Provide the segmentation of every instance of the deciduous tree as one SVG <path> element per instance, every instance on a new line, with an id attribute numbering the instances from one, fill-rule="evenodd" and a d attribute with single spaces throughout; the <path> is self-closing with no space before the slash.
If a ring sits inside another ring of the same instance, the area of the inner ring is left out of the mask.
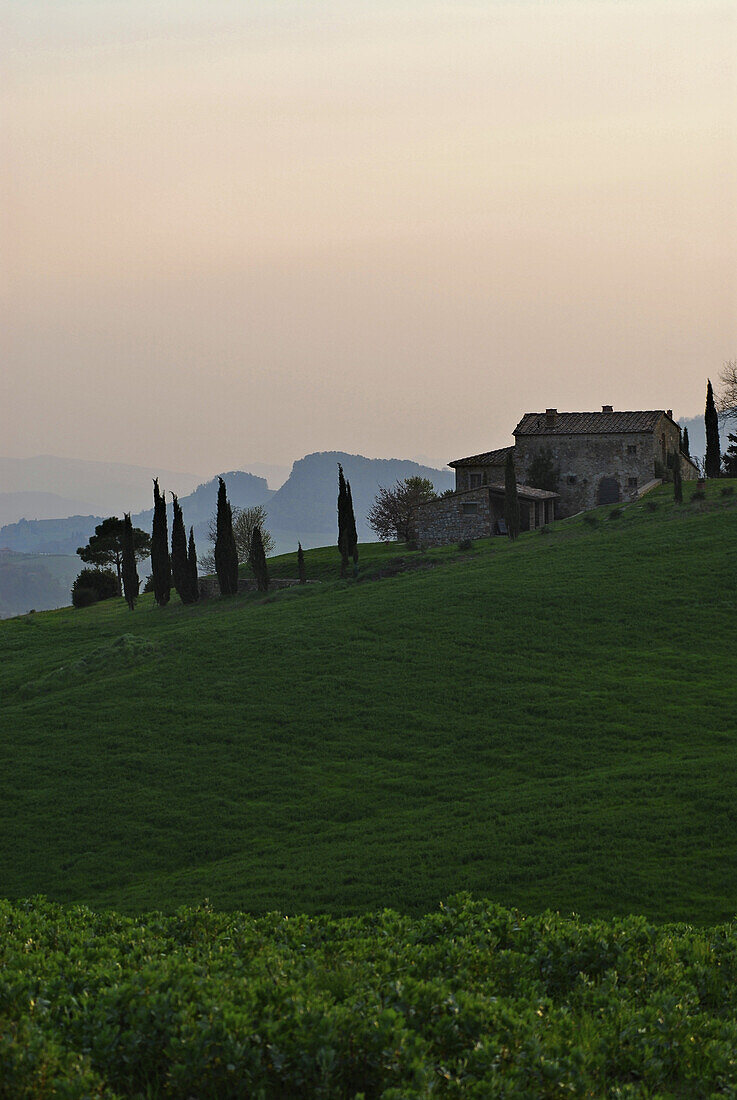
<path id="1" fill-rule="evenodd" d="M 393 539 L 409 542 L 417 539 L 417 510 L 420 505 L 436 498 L 434 486 L 429 479 L 417 476 L 398 481 L 391 490 L 381 486 L 367 517 L 368 523 L 382 541 L 389 541 Z"/>
<path id="2" fill-rule="evenodd" d="M 723 457 L 724 464 L 725 476 L 732 478 L 737 478 L 737 434 L 729 434 L 728 439 L 731 445 L 728 448 Z"/>
<path id="3" fill-rule="evenodd" d="M 560 468 L 556 464 L 552 449 L 548 447 L 541 447 L 531 461 L 526 474 L 526 483 L 533 487 L 557 493 L 560 476 Z"/>
<path id="4" fill-rule="evenodd" d="M 717 404 L 718 410 L 723 419 L 737 419 L 737 358 L 726 362 L 720 376 L 721 387 Z"/>

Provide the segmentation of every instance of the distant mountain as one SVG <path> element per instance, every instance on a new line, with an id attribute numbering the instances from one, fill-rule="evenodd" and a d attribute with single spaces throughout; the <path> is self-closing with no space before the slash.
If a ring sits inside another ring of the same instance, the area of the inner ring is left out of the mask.
<path id="1" fill-rule="evenodd" d="M 181 494 L 189 493 L 202 479 L 193 474 L 131 465 L 71 459 L 45 455 L 21 459 L 0 457 L 0 489 L 3 493 L 33 491 L 56 494 L 74 501 L 88 501 L 86 506 L 74 505 L 68 515 L 89 510 L 107 515 L 146 507 L 151 498 L 151 479 L 158 475 L 161 483 Z M 55 518 L 39 515 L 26 518 Z"/>
<path id="2" fill-rule="evenodd" d="M 77 515 L 60 519 L 30 521 L 25 519 L 0 527 L 0 547 L 24 553 L 63 554 L 74 554 L 79 546 L 84 545 L 105 516 L 123 513 L 110 508 L 100 515 Z M 215 512 L 218 482 L 216 478 L 197 487 L 191 494 L 180 498 L 186 526 L 194 525 L 200 538 L 210 516 Z M 271 494 L 265 479 L 238 470 L 224 474 L 231 503 L 234 507 L 243 507 L 266 502 Z M 152 508 L 136 513 L 131 517 L 135 526 L 150 530 L 152 521 Z M 171 502 L 167 491 L 169 522 L 171 527 L 172 513 Z M 161 477 L 160 484 L 163 490 L 170 488 Z"/>
<path id="3" fill-rule="evenodd" d="M 0 549 L 0 618 L 26 613 L 31 610 L 45 610 L 69 605 L 71 601 L 70 593 L 72 584 L 80 569 L 80 560 L 75 556 L 27 555 Z"/>
<path id="4" fill-rule="evenodd" d="M 55 493 L 31 490 L 0 493 L 0 526 L 16 522 L 21 519 L 49 519 L 62 518 L 77 514 L 91 513 L 95 510 L 93 505 L 88 501 L 63 497 Z"/>
<path id="5" fill-rule="evenodd" d="M 396 481 L 412 476 L 428 477 L 439 493 L 454 485 L 453 471 L 436 469 L 403 459 L 374 459 L 342 452 L 319 452 L 308 455 L 294 463 L 289 478 L 267 503 L 268 529 L 275 539 L 277 552 L 287 552 L 296 548 L 298 538 L 305 548 L 328 544 L 337 538 L 337 465 L 342 464 L 346 478 L 350 480 L 359 540 L 375 541 L 376 536 L 367 525 L 366 517 L 380 486 L 391 487 Z"/>

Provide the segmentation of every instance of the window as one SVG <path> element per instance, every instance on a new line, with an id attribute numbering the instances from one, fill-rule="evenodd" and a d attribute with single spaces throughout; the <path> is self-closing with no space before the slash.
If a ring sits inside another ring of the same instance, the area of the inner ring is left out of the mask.
<path id="1" fill-rule="evenodd" d="M 628 445 L 627 448 L 627 454 L 630 455 L 636 455 L 637 451 L 637 446 L 635 445 Z"/>
<path id="2" fill-rule="evenodd" d="M 479 473 L 471 473 L 469 476 L 469 487 L 471 489 L 480 487 L 482 482 L 482 475 Z"/>
<path id="3" fill-rule="evenodd" d="M 462 514 L 467 515 L 474 515 L 478 513 L 478 502 L 462 502 Z"/>
<path id="4" fill-rule="evenodd" d="M 637 477 L 628 477 L 628 489 L 636 489 L 638 486 L 638 481 Z"/>
<path id="5" fill-rule="evenodd" d="M 577 476 L 575 475 L 569 475 L 567 479 L 568 484 L 571 485 L 575 485 L 577 482 Z"/>

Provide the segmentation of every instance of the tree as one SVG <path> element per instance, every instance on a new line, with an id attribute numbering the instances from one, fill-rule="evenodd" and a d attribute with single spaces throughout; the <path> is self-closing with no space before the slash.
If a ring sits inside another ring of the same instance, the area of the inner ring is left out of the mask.
<path id="1" fill-rule="evenodd" d="M 171 546 L 171 563 L 173 584 L 182 602 L 186 604 L 193 602 L 197 597 L 193 595 L 191 579 L 191 570 L 188 555 L 187 541 L 183 518 L 183 513 L 176 494 L 172 494 L 173 506 L 173 516 Z"/>
<path id="2" fill-rule="evenodd" d="M 199 598 L 198 564 L 193 529 L 191 526 L 190 530 L 187 561 L 188 559 L 189 588 L 190 602 L 196 602 Z"/>
<path id="3" fill-rule="evenodd" d="M 249 563 L 252 532 L 257 525 L 260 529 L 266 556 L 273 554 L 275 547 L 274 539 L 266 529 L 267 512 L 262 504 L 244 508 L 232 508 L 232 524 L 239 566 Z M 215 571 L 214 552 L 210 550 L 201 556 L 200 565 L 207 574 Z M 217 535 L 217 519 L 215 514 L 209 521 L 208 534 L 211 544 L 215 543 Z"/>
<path id="4" fill-rule="evenodd" d="M 721 462 L 718 416 L 715 405 L 711 381 L 708 380 L 707 389 L 705 415 L 706 443 L 706 454 L 705 459 L 706 477 L 711 478 L 719 478 Z"/>
<path id="5" fill-rule="evenodd" d="M 681 445 L 681 449 L 684 455 L 690 457 L 690 447 L 688 429 L 687 427 L 684 427 L 682 437 Z"/>
<path id="6" fill-rule="evenodd" d="M 414 476 L 397 482 L 391 490 L 381 486 L 367 517 L 368 523 L 382 541 L 389 541 L 393 539 L 410 542 L 417 538 L 417 510 L 420 505 L 437 498 L 434 487 L 430 479 Z"/>
<path id="7" fill-rule="evenodd" d="M 674 502 L 680 505 L 683 501 L 682 477 L 681 470 L 681 461 L 679 452 L 674 452 L 673 457 L 672 466 L 674 493 Z"/>
<path id="8" fill-rule="evenodd" d="M 139 592 L 140 580 L 137 572 L 133 529 L 131 521 L 130 513 L 124 513 L 124 526 L 122 564 L 122 580 L 125 598 L 130 610 L 133 611 Z"/>
<path id="9" fill-rule="evenodd" d="M 350 542 L 348 512 L 348 495 L 342 465 L 338 464 L 339 479 L 337 504 L 338 522 L 338 546 L 341 558 L 341 565 L 340 574 L 343 578 L 347 576 L 348 562 L 350 554 L 349 547 Z"/>
<path id="10" fill-rule="evenodd" d="M 154 478 L 153 482 L 154 488 L 154 505 L 151 544 L 151 559 L 154 595 L 157 605 L 164 607 L 169 602 L 171 586 L 171 567 L 168 544 L 168 530 L 166 508 L 164 495 L 159 490 L 158 478 Z"/>
<path id="11" fill-rule="evenodd" d="M 346 503 L 347 545 L 348 552 L 353 561 L 354 575 L 356 575 L 358 570 L 358 544 L 356 524 L 350 482 L 346 481 L 346 492 L 347 496 Z"/>
<path id="12" fill-rule="evenodd" d="M 98 568 L 92 569 L 83 569 L 74 581 L 71 592 L 72 603 L 75 608 L 88 606 L 99 601 L 115 597 L 120 594 L 119 583 L 115 573 L 110 570 Z"/>
<path id="13" fill-rule="evenodd" d="M 556 466 L 553 451 L 548 447 L 541 447 L 535 455 L 528 468 L 526 476 L 527 484 L 533 487 L 557 493 L 560 476 L 560 468 Z"/>
<path id="14" fill-rule="evenodd" d="M 79 547 L 76 552 L 83 562 L 103 568 L 107 566 L 115 566 L 118 584 L 118 594 L 122 594 L 122 576 L 123 542 L 125 522 L 117 517 L 109 517 L 95 527 L 95 532 L 85 547 Z M 134 556 L 136 561 L 141 561 L 148 557 L 151 549 L 151 539 L 145 531 L 133 527 Z"/>
<path id="15" fill-rule="evenodd" d="M 737 419 L 737 358 L 726 362 L 720 376 L 721 387 L 718 404 L 718 411 L 723 419 Z"/>
<path id="16" fill-rule="evenodd" d="M 520 512 L 513 455 L 511 447 L 507 453 L 505 468 L 505 483 L 504 516 L 509 538 L 513 540 L 518 536 L 520 527 Z"/>
<path id="17" fill-rule="evenodd" d="M 269 586 L 269 578 L 265 552 L 260 530 L 257 526 L 253 531 L 251 541 L 251 549 L 250 564 L 256 580 L 259 591 L 267 591 Z"/>
<path id="18" fill-rule="evenodd" d="M 306 571 L 303 550 L 301 546 L 301 542 L 298 543 L 297 562 L 299 583 L 302 585 L 306 583 Z"/>
<path id="19" fill-rule="evenodd" d="M 236 594 L 238 589 L 238 559 L 233 530 L 231 506 L 227 499 L 225 483 L 220 476 L 217 502 L 216 525 L 216 536 L 214 552 L 215 564 L 221 595 L 225 596 Z"/>
<path id="20" fill-rule="evenodd" d="M 724 464 L 725 476 L 732 478 L 737 478 L 737 434 L 729 434 L 728 438 L 730 445 L 723 457 Z"/>

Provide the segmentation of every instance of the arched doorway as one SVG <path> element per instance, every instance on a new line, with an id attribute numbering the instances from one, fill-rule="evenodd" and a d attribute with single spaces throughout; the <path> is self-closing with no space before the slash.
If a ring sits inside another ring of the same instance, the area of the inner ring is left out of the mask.
<path id="1" fill-rule="evenodd" d="M 598 488 L 597 501 L 598 505 L 605 505 L 617 503 L 621 500 L 620 486 L 616 478 L 610 477 L 601 478 Z"/>

